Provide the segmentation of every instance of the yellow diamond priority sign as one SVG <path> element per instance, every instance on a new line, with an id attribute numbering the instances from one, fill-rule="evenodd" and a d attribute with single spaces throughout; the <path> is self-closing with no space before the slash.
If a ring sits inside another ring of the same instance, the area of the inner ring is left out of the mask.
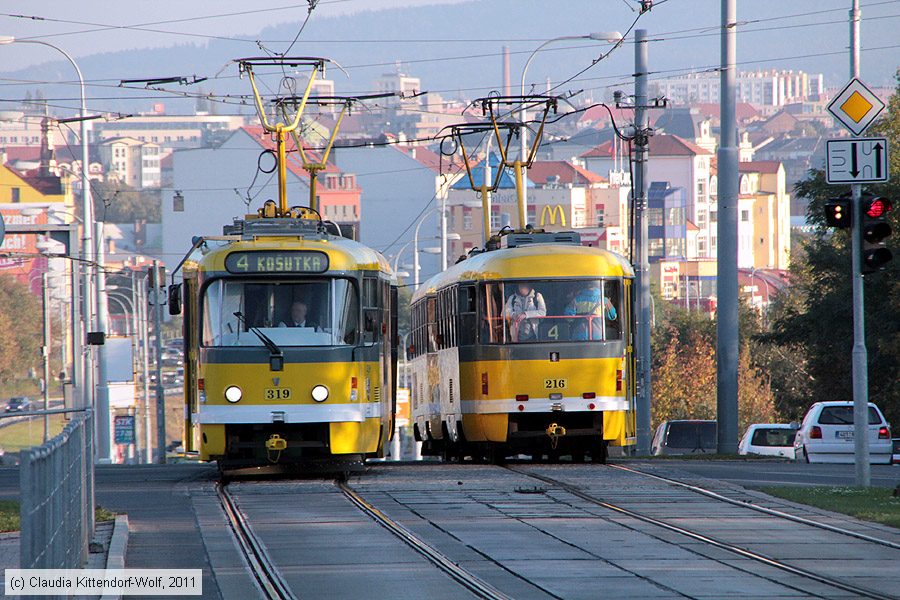
<path id="1" fill-rule="evenodd" d="M 859 135 L 869 126 L 886 106 L 860 79 L 854 78 L 832 101 L 826 109 L 851 132 L 855 135 Z"/>

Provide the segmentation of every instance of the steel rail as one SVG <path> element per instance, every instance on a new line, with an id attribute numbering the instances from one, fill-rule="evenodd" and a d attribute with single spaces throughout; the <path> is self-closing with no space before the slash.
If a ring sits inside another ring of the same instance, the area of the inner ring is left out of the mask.
<path id="1" fill-rule="evenodd" d="M 267 599 L 274 600 L 292 600 L 296 598 L 269 556 L 264 546 L 256 536 L 243 514 L 226 488 L 227 484 L 220 481 L 216 485 L 217 491 L 224 510 L 243 554 L 260 589 Z"/>
<path id="2" fill-rule="evenodd" d="M 512 598 L 457 564 L 448 557 L 430 545 L 401 525 L 387 516 L 364 499 L 354 490 L 345 483 L 338 480 L 336 484 L 346 497 L 360 510 L 389 531 L 431 562 L 446 574 L 478 597 L 490 600 L 512 600 Z"/>
<path id="3" fill-rule="evenodd" d="M 587 502 L 629 517 L 690 538 L 737 555 L 783 571 L 795 575 L 862 597 L 880 600 L 896 600 L 895 596 L 886 595 L 879 592 L 849 584 L 796 567 L 764 555 L 684 528 L 602 500 L 586 493 L 571 485 L 556 479 L 507 466 L 506 469 L 541 481 L 554 486 Z"/>
<path id="4" fill-rule="evenodd" d="M 873 543 L 900 550 L 900 543 L 893 542 L 850 530 L 830 525 L 774 509 L 755 504 L 751 502 L 733 499 L 708 489 L 688 483 L 635 469 L 618 465 L 607 465 L 610 467 L 662 481 L 720 501 L 806 525 L 826 530 L 831 532 L 856 538 L 868 542 Z"/>

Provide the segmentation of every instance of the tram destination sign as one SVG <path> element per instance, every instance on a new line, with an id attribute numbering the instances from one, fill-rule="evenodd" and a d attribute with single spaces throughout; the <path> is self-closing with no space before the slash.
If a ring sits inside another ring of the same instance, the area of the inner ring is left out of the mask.
<path id="1" fill-rule="evenodd" d="M 321 273 L 327 271 L 329 267 L 328 255 L 319 251 L 241 251 L 230 253 L 225 260 L 225 268 L 229 273 L 238 274 L 257 274 L 266 273 L 277 274 L 300 273 Z"/>

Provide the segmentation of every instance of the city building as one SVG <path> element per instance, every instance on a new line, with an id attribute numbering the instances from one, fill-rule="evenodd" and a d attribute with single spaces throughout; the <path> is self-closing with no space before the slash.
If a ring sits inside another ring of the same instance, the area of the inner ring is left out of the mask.
<path id="1" fill-rule="evenodd" d="M 132 116 L 124 119 L 105 122 L 101 121 L 92 123 L 89 136 L 92 143 L 99 143 L 109 139 L 127 137 L 143 142 L 157 144 L 163 148 L 196 148 L 209 146 L 222 141 L 234 130 L 244 125 L 246 120 L 244 116 L 203 114 L 189 115 L 166 115 L 161 105 L 157 105 L 153 113 Z"/>
<path id="2" fill-rule="evenodd" d="M 737 86 L 737 100 L 761 107 L 779 107 L 791 102 L 803 100 L 816 100 L 825 93 L 823 74 L 809 74 L 802 71 L 787 71 L 769 70 L 762 71 L 738 72 L 736 80 Z M 718 72 L 710 71 L 657 79 L 649 81 L 649 92 L 651 96 L 665 97 L 671 102 L 679 104 L 710 103 L 718 103 L 720 94 L 720 76 Z"/>
<path id="3" fill-rule="evenodd" d="M 738 266 L 744 268 L 785 270 L 789 267 L 791 246 L 790 237 L 790 198 L 785 185 L 786 177 L 783 165 L 776 161 L 739 162 L 740 183 L 739 208 L 739 227 Z"/>
<path id="4" fill-rule="evenodd" d="M 697 257 L 714 257 L 716 248 L 716 204 L 714 200 L 717 181 L 713 173 L 713 152 L 676 135 L 661 134 L 650 137 L 648 168 L 648 182 L 667 182 L 670 188 L 681 188 L 685 194 L 685 218 L 690 221 L 698 228 L 697 239 Z M 579 156 L 588 170 L 600 174 L 607 173 L 620 164 L 614 155 L 611 142 L 606 142 Z M 708 121 L 703 121 L 704 127 L 708 127 Z"/>
<path id="5" fill-rule="evenodd" d="M 133 188 L 158 188 L 161 184 L 161 149 L 158 144 L 151 142 L 145 142 L 129 137 L 108 138 L 98 144 L 98 152 L 101 162 L 105 168 L 108 179 L 117 181 Z"/>
<path id="6" fill-rule="evenodd" d="M 566 161 L 535 161 L 529 169 L 526 190 L 526 222 L 534 227 L 551 231 L 578 230 L 582 235 L 582 242 L 625 254 L 628 248 L 628 196 L 630 184 L 626 174 L 614 172 L 607 178 Z M 454 254 L 463 254 L 483 244 L 483 215 L 479 193 L 472 190 L 468 177 L 463 176 L 452 186 L 448 196 L 450 231 L 459 234 L 460 239 L 450 242 Z M 506 168 L 500 177 L 497 191 L 491 194 L 491 231 L 495 233 L 504 227 L 518 227 L 518 206 L 514 174 Z M 472 178 L 477 187 L 484 177 L 484 160 L 472 168 Z M 492 179 L 497 175 L 499 164 L 499 156 L 491 155 Z"/>

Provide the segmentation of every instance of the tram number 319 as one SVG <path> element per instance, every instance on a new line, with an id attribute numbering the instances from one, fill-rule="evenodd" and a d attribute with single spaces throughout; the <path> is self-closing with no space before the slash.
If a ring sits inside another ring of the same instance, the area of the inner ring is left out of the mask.
<path id="1" fill-rule="evenodd" d="M 265 400 L 287 400 L 291 398 L 291 390 L 286 388 L 269 388 L 265 390 Z"/>
<path id="2" fill-rule="evenodd" d="M 545 379 L 545 389 L 562 389 L 567 387 L 567 379 Z"/>

